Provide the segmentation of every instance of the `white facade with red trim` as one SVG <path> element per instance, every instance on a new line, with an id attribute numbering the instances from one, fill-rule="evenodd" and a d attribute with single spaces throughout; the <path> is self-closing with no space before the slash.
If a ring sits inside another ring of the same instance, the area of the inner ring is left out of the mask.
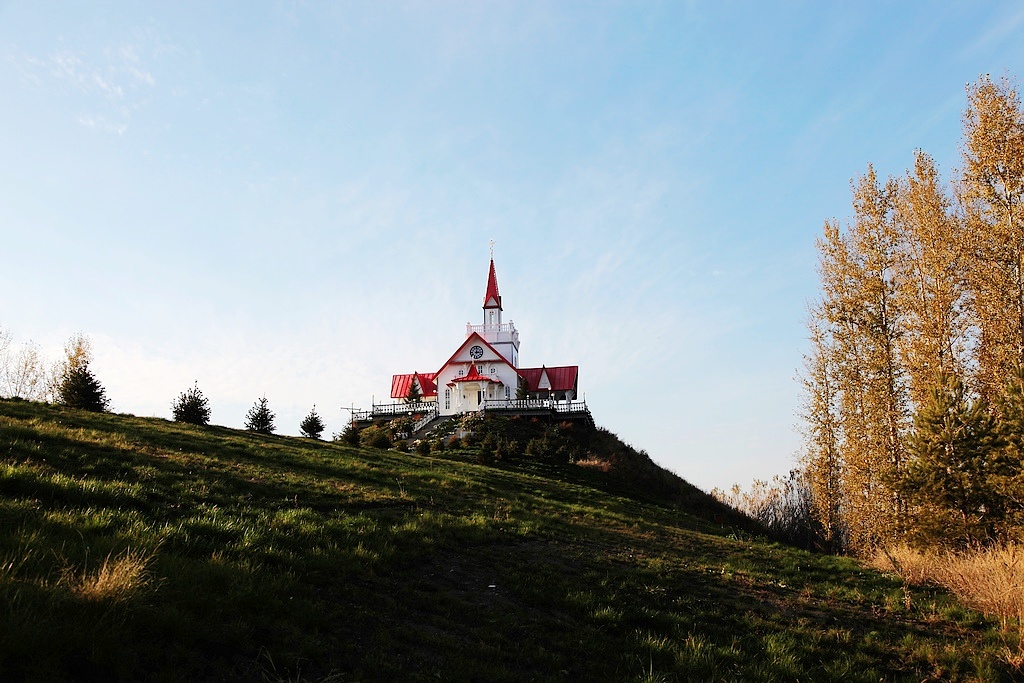
<path id="1" fill-rule="evenodd" d="M 480 411 L 488 401 L 515 401 L 521 384 L 529 397 L 550 399 L 556 401 L 571 401 L 578 396 L 578 366 L 558 366 L 535 368 L 519 368 L 519 335 L 511 321 L 505 323 L 502 319 L 502 303 L 492 258 L 490 265 L 483 306 L 483 325 L 467 324 L 465 337 L 455 351 L 436 373 L 417 373 L 394 375 L 392 382 L 392 399 L 407 400 L 414 383 L 422 402 L 436 402 L 438 415 L 451 415 Z"/>

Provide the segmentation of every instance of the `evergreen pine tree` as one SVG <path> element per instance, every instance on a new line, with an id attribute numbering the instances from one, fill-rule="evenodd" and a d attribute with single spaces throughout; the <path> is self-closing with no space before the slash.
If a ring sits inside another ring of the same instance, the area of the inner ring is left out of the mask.
<path id="1" fill-rule="evenodd" d="M 58 393 L 58 403 L 70 407 L 79 408 L 96 412 L 105 412 L 109 406 L 109 402 L 102 387 L 85 364 L 69 371 L 60 385 Z"/>
<path id="2" fill-rule="evenodd" d="M 1008 383 L 996 403 L 998 419 L 997 423 L 1000 437 L 1000 446 L 998 455 L 993 464 L 991 476 L 994 487 L 1001 497 L 1003 504 L 1004 525 L 1000 532 L 1004 536 L 1010 536 L 1015 530 L 1018 535 L 1024 526 L 1024 369 L 1018 369 Z"/>
<path id="3" fill-rule="evenodd" d="M 525 400 L 529 398 L 529 394 L 528 387 L 526 381 L 521 378 L 519 378 L 515 399 L 519 401 Z"/>
<path id="4" fill-rule="evenodd" d="M 254 406 L 247 412 L 245 426 L 248 430 L 263 434 L 272 434 L 275 429 L 274 421 L 275 415 L 268 407 L 268 401 L 266 397 L 262 397 L 255 402 Z"/>
<path id="5" fill-rule="evenodd" d="M 909 461 L 897 484 L 915 514 L 913 536 L 925 545 L 940 541 L 963 547 L 975 543 L 992 541 L 1002 506 L 991 475 L 998 453 L 999 442 L 996 424 L 989 413 L 987 403 L 982 399 L 970 399 L 960 378 L 945 376 L 933 391 L 930 400 L 920 407 L 914 421 L 914 430 L 908 439 Z"/>
<path id="6" fill-rule="evenodd" d="M 208 425 L 211 412 L 208 401 L 196 385 L 192 388 L 181 393 L 177 399 L 172 403 L 172 413 L 175 421 L 199 425 Z"/>
<path id="7" fill-rule="evenodd" d="M 420 387 L 418 382 L 414 376 L 409 388 L 405 401 L 410 404 L 420 402 L 422 398 Z"/>
<path id="8" fill-rule="evenodd" d="M 319 439 L 325 428 L 323 421 L 317 413 L 314 405 L 309 414 L 303 420 L 300 424 L 300 430 L 303 436 L 315 439 Z"/>
<path id="9" fill-rule="evenodd" d="M 349 445 L 356 446 L 360 444 L 360 430 L 355 425 L 354 421 L 351 421 L 341 433 L 335 435 L 334 440 L 343 442 Z"/>

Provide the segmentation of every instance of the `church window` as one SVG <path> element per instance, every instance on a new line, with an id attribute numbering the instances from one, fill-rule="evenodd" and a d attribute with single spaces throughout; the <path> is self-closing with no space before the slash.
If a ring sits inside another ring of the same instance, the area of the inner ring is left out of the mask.
<path id="1" fill-rule="evenodd" d="M 505 389 L 505 396 L 506 400 L 510 399 L 511 394 L 510 393 L 510 387 L 506 386 Z"/>

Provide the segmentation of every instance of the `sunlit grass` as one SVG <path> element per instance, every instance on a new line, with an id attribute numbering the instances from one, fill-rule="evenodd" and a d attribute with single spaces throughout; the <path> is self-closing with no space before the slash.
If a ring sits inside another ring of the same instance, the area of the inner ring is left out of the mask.
<path id="1" fill-rule="evenodd" d="M 78 413 L 41 405 L 0 401 L 0 605 L 0 680 L 304 680 L 671 681 L 708 680 L 1001 680 L 1010 670 L 1002 657 L 1003 641 L 982 617 L 936 589 L 909 587 L 839 557 L 816 556 L 721 529 L 669 506 L 623 495 L 549 468 L 493 468 L 445 450 L 445 459 L 170 423 L 162 420 Z"/>
<path id="2" fill-rule="evenodd" d="M 123 602 L 137 597 L 152 581 L 148 570 L 153 558 L 153 553 L 128 548 L 116 555 L 111 554 L 104 558 L 97 570 L 91 571 L 86 568 L 81 574 L 70 569 L 65 574 L 64 581 L 74 595 L 81 600 L 100 602 Z"/>

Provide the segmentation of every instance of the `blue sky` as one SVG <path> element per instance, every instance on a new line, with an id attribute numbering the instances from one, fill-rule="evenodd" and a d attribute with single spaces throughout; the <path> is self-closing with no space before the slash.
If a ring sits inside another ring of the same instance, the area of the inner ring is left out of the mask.
<path id="1" fill-rule="evenodd" d="M 491 239 L 506 315 L 520 330 L 523 366 L 579 364 L 582 391 L 597 421 L 703 489 L 788 472 L 799 449 L 797 373 L 805 347 L 804 310 L 816 294 L 814 241 L 825 219 L 849 215 L 849 182 L 872 162 L 882 176 L 905 172 L 917 147 L 932 153 L 948 178 L 958 163 L 964 86 L 982 74 L 1024 76 L 1024 5 L 1018 2 L 782 3 L 750 2 L 256 2 L 238 3 L 40 2 L 0 2 L 0 323 L 19 342 L 34 340 L 53 358 L 66 338 L 80 331 L 94 339 L 96 372 L 118 412 L 169 417 L 171 400 L 195 381 L 210 399 L 215 423 L 240 427 L 252 402 L 266 394 L 281 432 L 293 434 L 314 402 L 332 432 L 344 427 L 346 407 L 388 397 L 392 372 L 435 371 L 462 340 L 465 322 L 479 323 Z"/>

